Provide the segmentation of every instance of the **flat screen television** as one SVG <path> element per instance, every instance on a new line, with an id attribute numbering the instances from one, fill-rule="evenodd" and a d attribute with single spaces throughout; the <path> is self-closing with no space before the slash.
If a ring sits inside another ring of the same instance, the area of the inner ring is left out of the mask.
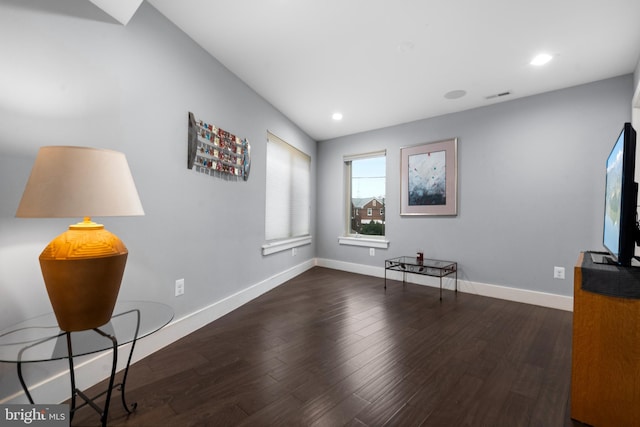
<path id="1" fill-rule="evenodd" d="M 606 161 L 606 178 L 603 244 L 610 256 L 611 263 L 630 267 L 634 258 L 635 246 L 640 239 L 640 232 L 638 228 L 637 215 L 638 185 L 635 181 L 636 133 L 630 123 L 625 123 Z"/>

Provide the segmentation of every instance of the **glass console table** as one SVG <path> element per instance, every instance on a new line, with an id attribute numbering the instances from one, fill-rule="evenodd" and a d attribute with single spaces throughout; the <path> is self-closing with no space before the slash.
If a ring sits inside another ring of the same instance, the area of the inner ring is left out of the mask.
<path id="1" fill-rule="evenodd" d="M 27 320 L 0 331 L 0 362 L 16 363 L 18 376 L 22 387 L 30 403 L 34 402 L 22 375 L 23 364 L 68 359 L 71 388 L 71 399 L 70 414 L 71 420 L 75 411 L 85 406 L 89 405 L 100 414 L 102 425 L 106 426 L 112 390 L 118 388 L 121 393 L 122 403 L 127 413 L 132 413 L 138 404 L 127 405 L 125 394 L 126 380 L 136 341 L 157 331 L 169 323 L 173 317 L 173 311 L 171 307 L 160 303 L 144 301 L 118 301 L 113 312 L 110 322 L 98 328 L 76 332 L 65 332 L 60 330 L 53 312 Z M 76 388 L 73 358 L 100 352 L 113 349 L 113 357 L 111 373 L 107 390 L 91 398 Z M 121 383 L 114 384 L 119 347 L 130 343 L 131 347 Z M 106 394 L 105 406 L 101 408 L 94 402 L 97 398 Z M 76 406 L 77 395 L 85 401 L 81 405 Z"/>
<path id="2" fill-rule="evenodd" d="M 457 293 L 457 262 L 428 259 L 419 260 L 416 256 L 402 256 L 400 257 L 385 260 L 385 282 L 384 287 L 387 288 L 387 271 L 399 271 L 403 273 L 403 286 L 406 286 L 406 274 L 410 273 L 427 276 L 439 277 L 440 285 L 440 300 L 442 300 L 442 278 L 454 274 L 455 280 L 455 290 Z"/>

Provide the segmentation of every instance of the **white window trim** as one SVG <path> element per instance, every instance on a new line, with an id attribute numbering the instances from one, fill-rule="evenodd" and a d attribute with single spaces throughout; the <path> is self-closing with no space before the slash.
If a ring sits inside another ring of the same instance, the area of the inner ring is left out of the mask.
<path id="1" fill-rule="evenodd" d="M 295 238 L 279 240 L 262 245 L 262 255 L 269 255 L 275 253 L 284 251 L 293 248 L 302 246 L 307 245 L 312 243 L 312 236 L 309 235 Z"/>
<path id="2" fill-rule="evenodd" d="M 362 237 L 358 237 L 361 235 L 352 235 L 350 236 L 339 236 L 338 241 L 340 245 L 359 246 L 364 247 L 386 249 L 388 248 L 390 242 L 385 238 L 372 238 L 372 236 Z"/>
<path id="3" fill-rule="evenodd" d="M 344 236 L 338 236 L 338 241 L 340 245 L 355 246 L 374 248 L 387 249 L 390 243 L 386 236 L 368 236 L 364 237 L 359 234 L 349 234 L 346 230 Z M 386 156 L 386 149 L 378 151 L 352 155 L 347 155 L 343 156 L 343 161 L 345 165 L 354 160 L 370 158 L 375 157 Z M 350 195 L 348 191 L 345 192 L 345 203 L 350 204 Z M 348 223 L 351 219 L 348 214 L 346 219 L 347 231 L 348 229 Z"/>
<path id="4" fill-rule="evenodd" d="M 369 158 L 386 156 L 386 149 L 383 150 L 365 153 L 360 154 L 348 155 L 343 156 L 343 161 L 345 162 L 349 162 L 355 160 L 367 159 Z"/>

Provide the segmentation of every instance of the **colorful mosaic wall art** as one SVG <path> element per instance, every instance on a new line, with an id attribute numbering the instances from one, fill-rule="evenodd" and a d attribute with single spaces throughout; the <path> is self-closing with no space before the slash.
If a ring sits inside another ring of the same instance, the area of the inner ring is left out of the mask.
<path id="1" fill-rule="evenodd" d="M 250 145 L 248 141 L 232 134 L 210 123 L 198 120 L 190 111 L 189 115 L 188 136 L 188 168 L 207 175 L 219 177 L 227 179 L 248 180 L 250 168 Z"/>

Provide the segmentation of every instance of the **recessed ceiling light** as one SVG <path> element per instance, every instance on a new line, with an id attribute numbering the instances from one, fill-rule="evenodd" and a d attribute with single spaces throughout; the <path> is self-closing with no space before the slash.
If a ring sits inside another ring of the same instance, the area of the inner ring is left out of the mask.
<path id="1" fill-rule="evenodd" d="M 533 58 L 533 59 L 530 63 L 530 64 L 535 66 L 539 66 L 543 65 L 547 63 L 553 58 L 552 55 L 546 54 L 547 53 L 542 53 Z"/>
<path id="2" fill-rule="evenodd" d="M 342 120 L 343 116 L 343 114 L 339 112 L 335 112 L 337 113 L 333 113 L 332 118 L 334 121 L 338 121 Z"/>
<path id="3" fill-rule="evenodd" d="M 467 92 L 464 90 L 453 90 L 447 93 L 443 96 L 447 99 L 457 99 L 462 97 L 466 95 Z"/>

